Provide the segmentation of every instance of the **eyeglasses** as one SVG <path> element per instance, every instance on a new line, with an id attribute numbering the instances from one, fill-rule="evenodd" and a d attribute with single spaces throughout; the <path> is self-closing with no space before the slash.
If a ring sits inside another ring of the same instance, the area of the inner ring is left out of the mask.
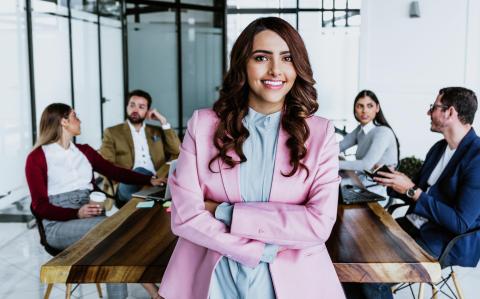
<path id="1" fill-rule="evenodd" d="M 445 109 L 450 107 L 449 106 L 441 104 L 430 104 L 430 107 L 428 111 L 431 113 L 433 113 L 436 108 L 441 108 Z"/>

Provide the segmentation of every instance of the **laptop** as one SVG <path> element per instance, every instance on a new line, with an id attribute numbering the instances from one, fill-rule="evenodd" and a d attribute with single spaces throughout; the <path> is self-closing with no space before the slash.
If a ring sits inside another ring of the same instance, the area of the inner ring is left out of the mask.
<path id="1" fill-rule="evenodd" d="M 167 184 L 163 186 L 156 186 L 147 188 L 139 191 L 133 194 L 132 193 L 132 197 L 137 197 L 142 198 L 146 200 L 149 200 L 162 201 L 162 202 L 171 200 L 171 195 L 169 186 Z M 177 160 L 173 160 L 167 163 L 170 165 L 168 176 L 169 177 L 172 175 L 176 167 L 176 164 Z"/>
<path id="2" fill-rule="evenodd" d="M 368 190 L 364 188 L 358 186 L 346 184 L 340 186 L 339 197 L 339 202 L 347 205 L 360 203 L 380 201 L 387 199 L 382 196 Z"/>

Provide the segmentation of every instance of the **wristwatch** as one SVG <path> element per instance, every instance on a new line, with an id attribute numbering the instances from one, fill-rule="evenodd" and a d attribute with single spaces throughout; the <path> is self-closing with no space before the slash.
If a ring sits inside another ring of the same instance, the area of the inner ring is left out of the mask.
<path id="1" fill-rule="evenodd" d="M 406 193 L 405 194 L 407 197 L 412 198 L 415 196 L 415 193 L 418 188 L 419 187 L 415 185 L 411 188 L 407 189 Z"/>

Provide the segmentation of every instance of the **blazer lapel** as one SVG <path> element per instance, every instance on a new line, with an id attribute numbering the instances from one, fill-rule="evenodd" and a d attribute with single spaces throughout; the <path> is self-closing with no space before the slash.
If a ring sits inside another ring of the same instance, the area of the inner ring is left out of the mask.
<path id="1" fill-rule="evenodd" d="M 130 151 L 132 154 L 132 167 L 135 160 L 135 152 L 134 147 L 133 140 L 131 132 L 129 125 L 126 120 L 123 127 L 125 138 L 129 147 Z"/>
<path id="2" fill-rule="evenodd" d="M 227 200 L 230 202 L 241 202 L 240 188 L 239 183 L 239 174 L 240 166 L 236 165 L 232 168 L 227 164 L 226 164 L 220 159 L 216 159 L 219 167 L 223 185 L 227 196 Z M 236 154 L 234 150 L 230 150 L 228 154 L 235 160 L 238 161 L 239 159 L 238 155 Z"/>

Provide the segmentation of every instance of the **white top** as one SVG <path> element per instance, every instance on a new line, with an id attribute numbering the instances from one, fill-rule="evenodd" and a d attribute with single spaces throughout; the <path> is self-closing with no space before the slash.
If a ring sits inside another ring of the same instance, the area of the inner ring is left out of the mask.
<path id="1" fill-rule="evenodd" d="M 451 149 L 447 146 L 442 156 L 434 169 L 431 174 L 427 182 L 429 186 L 431 186 L 435 184 L 447 165 L 457 149 Z M 407 219 L 417 228 L 420 229 L 428 220 L 428 219 L 414 213 L 406 215 Z M 427 192 L 429 191 L 430 187 L 428 187 Z"/>
<path id="2" fill-rule="evenodd" d="M 370 121 L 368 124 L 361 126 L 361 130 L 363 131 L 365 135 L 369 133 L 371 130 L 375 128 L 375 126 L 373 122 L 374 121 Z"/>
<path id="3" fill-rule="evenodd" d="M 134 145 L 134 164 L 132 170 L 138 167 L 142 167 L 148 170 L 154 174 L 156 173 L 150 154 L 146 136 L 145 131 L 145 123 L 143 123 L 139 131 L 137 132 L 134 126 L 127 119 L 127 122 L 130 128 L 133 141 Z"/>
<path id="4" fill-rule="evenodd" d="M 93 190 L 93 187 L 91 183 L 93 172 L 92 167 L 86 156 L 72 143 L 70 143 L 69 148 L 65 149 L 57 143 L 51 143 L 53 144 L 43 145 L 42 149 L 45 155 L 47 165 L 48 187 L 48 196 L 78 190 Z"/>
<path id="5" fill-rule="evenodd" d="M 440 176 L 450 160 L 454 154 L 456 150 L 457 149 L 450 149 L 448 145 L 447 146 L 442 156 L 434 169 L 431 174 L 428 180 L 428 184 L 429 186 L 433 186 L 437 181 Z"/>

